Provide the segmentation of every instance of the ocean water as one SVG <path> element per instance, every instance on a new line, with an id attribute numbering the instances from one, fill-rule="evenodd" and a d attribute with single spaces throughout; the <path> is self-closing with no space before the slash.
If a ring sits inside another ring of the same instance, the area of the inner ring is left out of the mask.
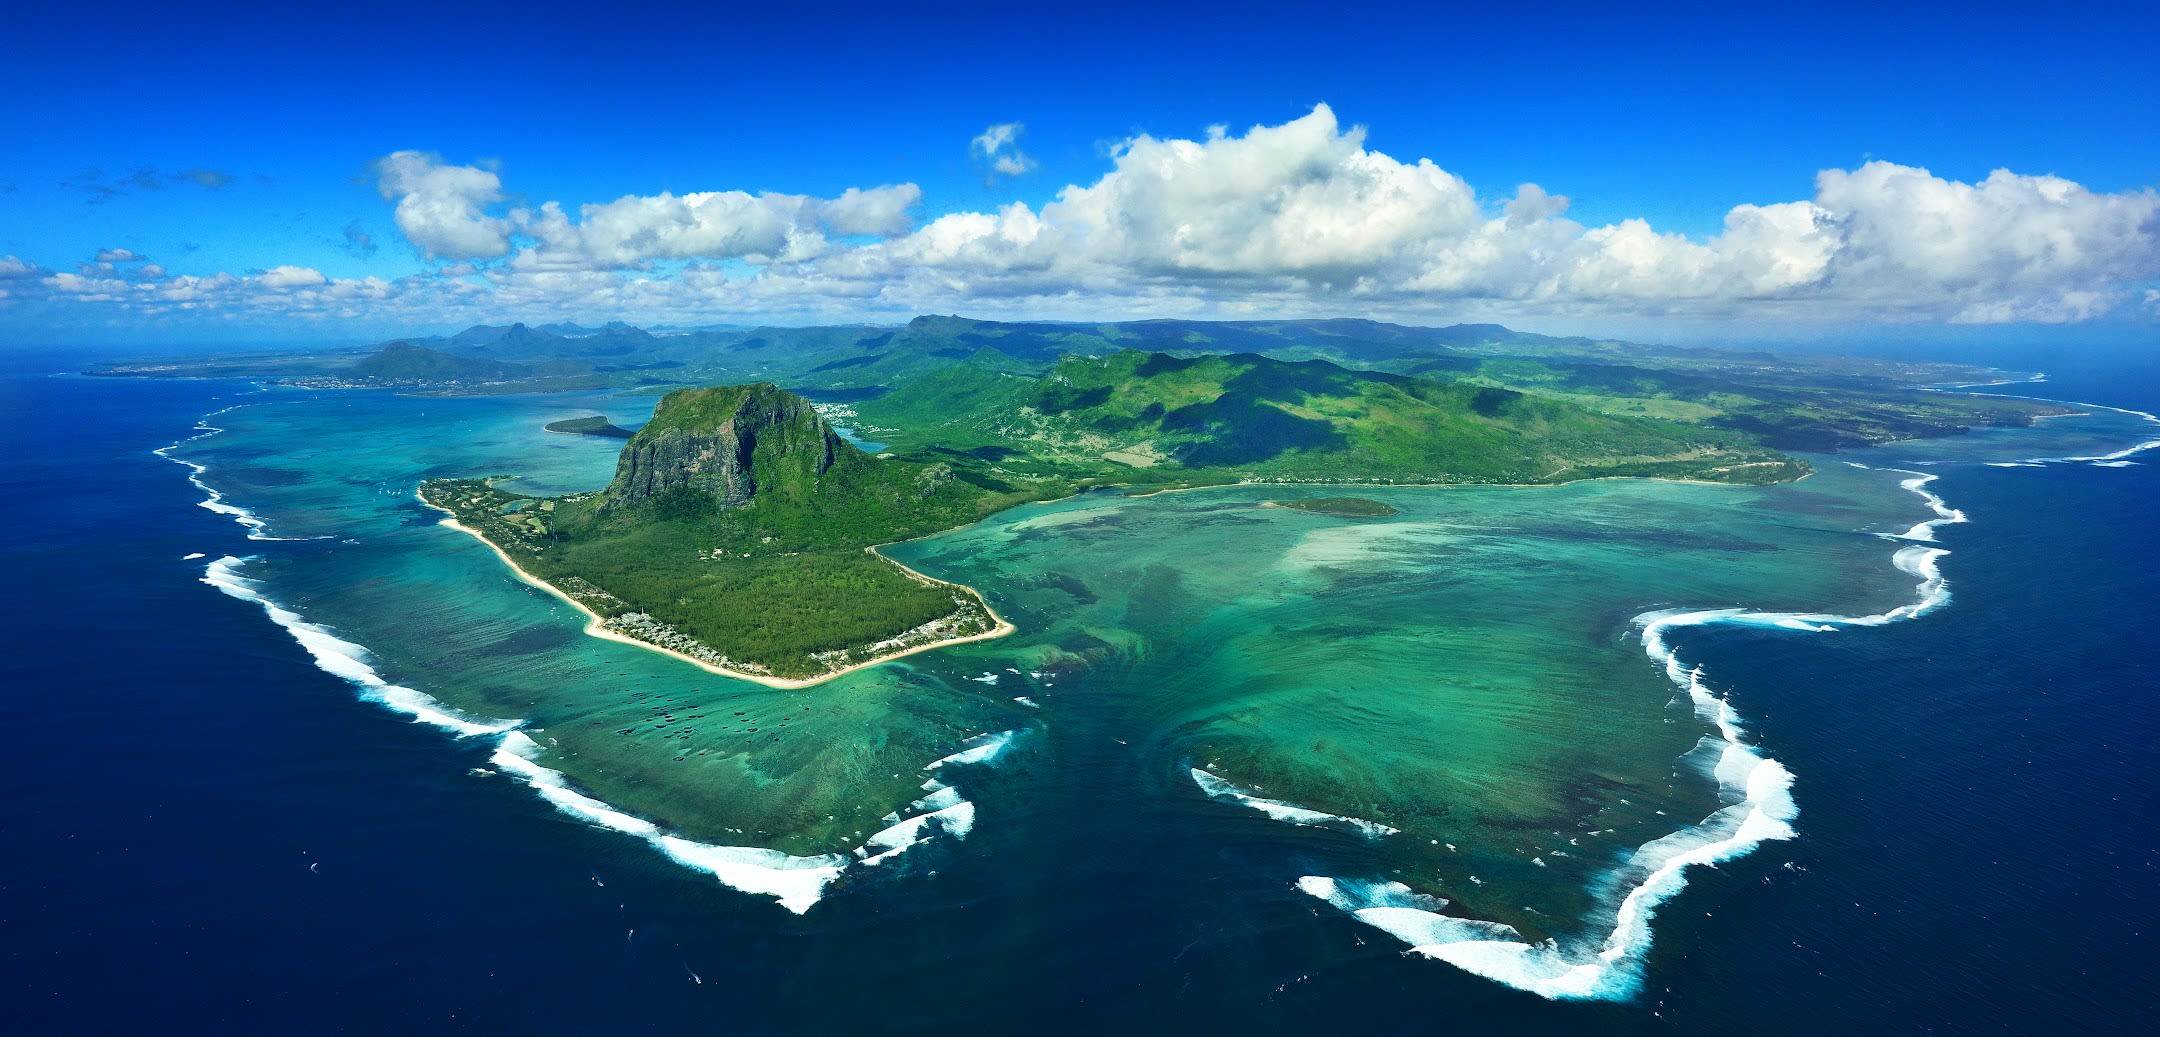
<path id="1" fill-rule="evenodd" d="M 27 597 L 8 633 L 7 729 L 19 735 L 1 811 L 0 910 L 12 1003 L 35 1032 L 134 1032 L 189 1023 L 235 1031 L 689 1027 L 758 1031 L 1181 1028 L 1713 1032 L 2129 1030 L 2155 1004 L 2134 949 L 2153 925 L 2151 670 L 2139 648 L 2158 601 L 2141 536 L 2157 489 L 2148 466 L 2105 456 L 2141 441 L 2143 422 L 2123 414 L 1819 460 L 1819 477 L 1771 491 L 1613 482 L 1540 490 L 1358 490 L 1402 511 L 1373 523 L 1266 508 L 1260 490 L 1070 499 L 894 551 L 913 565 L 982 587 L 1023 632 L 793 693 L 742 685 L 579 634 L 577 620 L 409 499 L 426 475 L 518 473 L 541 493 L 604 482 L 615 444 L 537 432 L 545 420 L 597 411 L 634 423 L 638 399 L 439 400 L 50 377 L 66 358 L 30 358 L 5 379 L 16 428 L 7 562 Z M 2156 378 L 2120 365 L 2002 389 L 2151 409 Z M 1671 881 L 1686 854 L 1732 858 Z M 1918 621 L 1855 624 L 1921 606 Z M 1994 468 L 2027 457 L 2099 460 Z"/>

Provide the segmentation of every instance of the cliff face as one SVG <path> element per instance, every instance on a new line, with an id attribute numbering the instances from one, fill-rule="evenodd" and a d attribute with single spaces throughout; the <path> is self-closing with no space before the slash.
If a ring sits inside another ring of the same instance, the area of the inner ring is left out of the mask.
<path id="1" fill-rule="evenodd" d="M 806 400 L 768 384 L 673 391 L 662 400 L 650 422 L 633 436 L 620 455 L 616 476 L 605 493 L 605 507 L 628 506 L 681 487 L 716 498 L 721 507 L 740 507 L 761 492 L 803 497 L 816 492 L 820 477 L 835 465 L 861 455 L 860 451 L 840 438 Z"/>

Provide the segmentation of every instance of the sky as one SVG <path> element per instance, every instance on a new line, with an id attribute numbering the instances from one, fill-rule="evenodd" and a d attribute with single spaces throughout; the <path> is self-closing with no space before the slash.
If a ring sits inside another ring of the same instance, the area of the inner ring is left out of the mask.
<path id="1" fill-rule="evenodd" d="M 1891 337 L 2149 340 L 2160 326 L 2160 67 L 2148 50 L 2160 17 L 2125 5 L 1992 8 L 1882 3 L 1745 11 L 1739 5 L 1552 5 L 1168 4 L 921 3 L 518 8 L 41 5 L 0 37 L 0 345 L 354 342 L 520 320 L 671 324 L 894 322 L 922 312 L 1058 320 L 1360 316 L 1423 324 L 1493 321 L 1528 330 L 1745 343 Z"/>

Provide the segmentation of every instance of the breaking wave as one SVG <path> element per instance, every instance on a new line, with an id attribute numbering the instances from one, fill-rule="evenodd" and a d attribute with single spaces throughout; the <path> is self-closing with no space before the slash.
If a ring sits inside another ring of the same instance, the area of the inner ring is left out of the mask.
<path id="1" fill-rule="evenodd" d="M 1946 550 L 1932 546 L 1939 528 L 1969 520 L 1928 487 L 1938 476 L 1908 471 L 1900 487 L 1920 497 L 1936 517 L 1884 538 L 1902 544 L 1891 557 L 1894 567 L 1917 578 L 1912 602 L 1872 615 L 1757 611 L 1737 608 L 1651 611 L 1633 618 L 1645 653 L 1658 663 L 1712 731 L 1682 762 L 1707 762 L 1723 806 L 1698 823 L 1641 846 L 1611 874 L 1606 912 L 1612 927 L 1602 938 L 1529 942 L 1507 925 L 1443 914 L 1447 900 L 1415 893 L 1402 883 L 1311 875 L 1299 879 L 1298 888 L 1411 945 L 1412 952 L 1447 962 L 1466 971 L 1552 999 L 1623 999 L 1636 993 L 1653 936 L 1651 922 L 1659 906 L 1685 888 L 1687 868 L 1740 858 L 1767 841 L 1793 839 L 1798 808 L 1791 794 L 1791 771 L 1747 742 L 1742 720 L 1727 699 L 1703 683 L 1701 668 L 1684 663 L 1667 638 L 1676 629 L 1720 624 L 1819 633 L 1854 627 L 1875 627 L 1920 616 L 1949 604 L 1952 595 L 1939 567 Z M 2108 453 L 1989 462 L 1993 467 L 2034 467 L 2068 462 L 2115 468 L 2136 463 L 2132 457 L 2160 447 L 2159 437 Z M 2160 427 L 2160 415 L 2078 402 L 2077 406 L 2123 413 Z"/>
<path id="2" fill-rule="evenodd" d="M 1966 516 L 1926 488 L 1937 476 L 1908 472 L 1900 487 L 1921 497 L 1936 517 L 1888 539 L 1905 543 L 1891 557 L 1896 568 L 1918 578 L 1912 602 L 1872 615 L 1758 611 L 1736 608 L 1651 611 L 1633 618 L 1642 645 L 1711 731 L 1682 762 L 1706 762 L 1723 806 L 1699 822 L 1638 847 L 1609 877 L 1607 902 L 1597 916 L 1611 923 L 1602 938 L 1529 942 L 1508 925 L 1442 914 L 1446 900 L 1417 894 L 1400 883 L 1309 875 L 1299 880 L 1298 888 L 1411 945 L 1411 952 L 1444 961 L 1462 970 L 1551 999 L 1625 999 L 1639 990 L 1642 970 L 1653 940 L 1652 920 L 1660 905 L 1685 888 L 1688 868 L 1740 858 L 1767 841 L 1792 839 L 1797 813 L 1790 770 L 1747 742 L 1742 719 L 1727 699 L 1704 683 L 1701 667 L 1687 665 L 1670 643 L 1670 632 L 1689 627 L 1729 624 L 1814 633 L 1882 625 L 1920 616 L 1948 604 L 1951 593 L 1938 565 L 1946 550 L 1929 546 L 1938 527 L 1968 521 Z"/>
<path id="3" fill-rule="evenodd" d="M 1259 797 L 1221 777 L 1201 768 L 1190 768 L 1192 780 L 1211 798 L 1236 803 L 1249 807 L 1277 820 L 1299 825 L 1343 829 L 1374 839 L 1399 833 L 1398 829 L 1372 821 L 1317 811 L 1284 801 Z"/>
<path id="4" fill-rule="evenodd" d="M 152 453 L 189 469 L 188 481 L 207 496 L 197 505 L 216 514 L 226 515 L 245 528 L 248 539 L 258 541 L 292 541 L 323 538 L 301 538 L 276 536 L 268 533 L 268 523 L 248 509 L 229 503 L 225 494 L 205 482 L 202 477 L 208 470 L 207 466 L 175 456 L 175 452 L 187 444 L 225 432 L 223 428 L 210 424 L 210 419 L 237 409 L 243 405 L 233 405 L 210 413 L 198 421 L 194 428 L 195 434 L 161 448 L 154 449 Z"/>

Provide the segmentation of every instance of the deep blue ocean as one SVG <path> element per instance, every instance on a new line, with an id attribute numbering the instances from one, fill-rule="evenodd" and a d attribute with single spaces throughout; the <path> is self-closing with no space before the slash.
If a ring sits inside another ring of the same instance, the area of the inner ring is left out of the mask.
<path id="1" fill-rule="evenodd" d="M 1683 650 L 1729 685 L 1755 739 L 1798 774 L 1799 838 L 1705 873 L 1664 908 L 1641 996 L 1625 1003 L 1552 1003 L 1425 960 L 1282 883 L 1277 869 L 1184 830 L 1147 806 L 1115 759 L 1060 769 L 1057 784 L 999 771 L 969 791 L 985 808 L 1036 821 L 981 830 L 935 874 L 893 895 L 839 897 L 798 919 L 556 811 L 519 784 L 468 778 L 489 752 L 360 700 L 254 606 L 202 584 L 203 554 L 247 553 L 242 528 L 202 508 L 184 469 L 155 454 L 248 385 L 55 377 L 81 358 L 15 354 L 0 373 L 10 443 L 0 466 L 0 561 L 17 595 L 1 634 L 0 728 L 10 743 L 0 787 L 0 1016 L 14 1033 L 793 1032 L 1968 1033 L 2148 1032 L 2160 1004 L 2147 943 L 2160 928 L 2160 794 L 2160 678 L 2152 662 L 2160 608 L 2152 516 L 2160 501 L 2160 467 L 1956 468 L 1931 487 L 1972 520 L 1940 531 L 1954 603 L 1922 620 L 1816 639 L 1726 626 L 1680 632 Z M 1989 361 L 2050 371 L 2046 395 L 2160 411 L 2160 364 L 2149 359 L 2002 357 Z M 1064 726 L 1070 759 L 1117 748 Z"/>

